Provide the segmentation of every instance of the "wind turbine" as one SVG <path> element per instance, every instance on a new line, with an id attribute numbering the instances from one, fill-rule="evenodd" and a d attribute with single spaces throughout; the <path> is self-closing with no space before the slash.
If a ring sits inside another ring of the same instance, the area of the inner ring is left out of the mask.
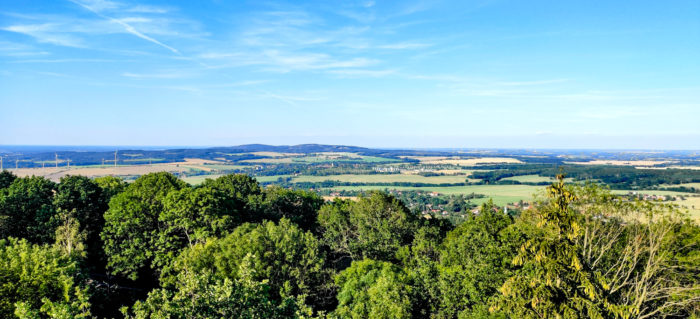
<path id="1" fill-rule="evenodd" d="M 114 166 L 116 169 L 117 165 L 117 154 L 118 150 L 115 150 L 114 157 Z"/>
<path id="2" fill-rule="evenodd" d="M 58 156 L 56 152 L 55 155 L 55 167 L 58 168 Z"/>
<path id="3" fill-rule="evenodd" d="M 0 171 L 4 170 L 3 169 L 3 156 L 0 155 Z"/>

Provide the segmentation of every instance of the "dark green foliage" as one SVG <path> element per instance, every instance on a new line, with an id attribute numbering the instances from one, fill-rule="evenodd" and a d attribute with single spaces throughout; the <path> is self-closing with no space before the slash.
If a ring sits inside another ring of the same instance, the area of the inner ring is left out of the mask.
<path id="1" fill-rule="evenodd" d="M 207 238 L 221 237 L 231 231 L 240 223 L 236 216 L 231 216 L 227 210 L 226 199 L 219 191 L 206 187 L 194 189 L 188 187 L 178 190 L 174 190 L 169 193 L 164 200 L 164 207 L 158 218 L 159 227 L 153 239 L 154 259 L 154 264 L 161 270 L 169 269 L 173 261 L 184 247 L 192 247 L 197 244 L 205 242 Z"/>
<path id="2" fill-rule="evenodd" d="M 422 225 L 416 231 L 413 241 L 410 246 L 405 246 L 400 250 L 399 254 L 404 271 L 408 274 L 413 288 L 412 303 L 412 316 L 419 318 L 428 317 L 430 314 L 437 313 L 440 305 L 439 276 L 439 271 L 438 264 L 440 253 L 440 246 L 446 236 L 453 227 L 450 222 L 445 219 L 422 219 Z"/>
<path id="3" fill-rule="evenodd" d="M 460 316 L 468 316 L 475 312 L 484 312 L 490 298 L 498 293 L 498 289 L 512 273 L 511 261 L 514 256 L 513 244 L 508 236 L 502 232 L 513 224 L 512 218 L 501 211 L 495 209 L 490 202 L 481 206 L 480 213 L 476 216 L 468 219 L 447 235 L 441 247 L 440 256 L 438 283 L 441 298 L 438 312 L 440 317 L 448 318 Z"/>
<path id="4" fill-rule="evenodd" d="M 86 318 L 90 316 L 87 289 L 83 284 L 77 263 L 58 248 L 47 245 L 34 245 L 23 239 L 8 238 L 0 240 L 0 318 L 11 318 L 15 316 L 22 318 Z"/>
<path id="5" fill-rule="evenodd" d="M 100 236 L 104 223 L 104 219 L 103 215 L 108 207 L 105 196 L 102 189 L 98 184 L 86 177 L 80 176 L 66 176 L 61 179 L 58 185 L 56 194 L 53 198 L 53 205 L 60 211 L 69 214 L 76 219 L 80 232 L 85 232 L 88 257 L 91 265 L 96 266 L 96 262 L 102 262 L 103 256 L 103 246 Z"/>
<path id="6" fill-rule="evenodd" d="M 186 271 L 180 272 L 177 277 L 175 290 L 157 289 L 149 293 L 148 298 L 144 301 L 136 302 L 131 312 L 124 310 L 126 317 L 131 318 L 249 318 L 292 318 L 301 310 L 294 298 L 287 298 L 281 302 L 273 302 L 269 295 L 269 288 L 267 284 L 250 279 L 249 265 L 245 263 L 240 266 L 239 272 L 244 274 L 241 279 L 219 279 L 211 272 L 206 270 L 198 273 Z"/>
<path id="7" fill-rule="evenodd" d="M 334 315 L 341 318 L 411 318 L 412 308 L 411 296 L 412 290 L 408 276 L 402 269 L 388 262 L 377 261 L 369 259 L 354 261 L 351 266 L 336 276 L 335 281 L 339 287 L 338 298 L 339 303 Z"/>
<path id="8" fill-rule="evenodd" d="M 161 251 L 157 245 L 159 236 L 158 231 L 162 228 L 160 216 L 165 207 L 165 200 L 169 192 L 178 190 L 188 186 L 169 173 L 153 173 L 142 176 L 131 184 L 122 192 L 112 198 L 109 204 L 109 210 L 104 214 L 105 226 L 101 236 L 104 242 L 105 253 L 108 258 L 108 266 L 114 273 L 125 275 L 132 279 L 138 278 L 139 272 L 146 270 L 149 266 L 157 274 L 157 265 L 154 261 L 156 252 Z"/>
<path id="9" fill-rule="evenodd" d="M 5 170 L 1 170 L 3 171 L 0 171 L 0 189 L 9 187 L 12 183 L 17 177 L 9 171 Z"/>
<path id="10" fill-rule="evenodd" d="M 417 217 L 409 212 L 403 204 L 395 198 L 384 193 L 373 192 L 366 196 L 362 196 L 355 202 L 338 200 L 321 208 L 318 219 L 323 233 L 325 243 L 333 250 L 339 253 L 346 254 L 354 260 L 360 260 L 366 258 L 379 260 L 392 261 L 397 259 L 396 254 L 401 246 L 412 243 L 414 232 L 418 228 Z"/>
<path id="11" fill-rule="evenodd" d="M 270 187 L 264 191 L 265 198 L 263 204 L 263 213 L 264 219 L 275 221 L 286 218 L 296 224 L 304 230 L 315 230 L 316 226 L 317 212 L 324 202 L 322 198 L 314 193 L 301 190 L 290 190 L 277 187 Z"/>
<path id="12" fill-rule="evenodd" d="M 524 183 L 513 181 L 503 181 L 502 178 L 525 175 L 537 175 L 554 177 L 563 170 L 567 172 L 567 176 L 579 180 L 598 180 L 615 189 L 626 189 L 653 188 L 663 184 L 676 184 L 700 182 L 700 171 L 689 169 L 647 169 L 641 170 L 631 166 L 593 165 L 566 165 L 544 164 L 532 164 L 522 165 L 509 165 L 504 169 L 500 169 L 488 171 L 474 171 L 469 178 L 482 179 L 483 183 L 492 184 L 496 183 L 511 184 L 537 184 L 544 185 L 548 183 Z"/>
<path id="13" fill-rule="evenodd" d="M 25 238 L 34 243 L 53 243 L 54 235 L 56 224 L 54 217 L 56 210 L 52 202 L 56 184 L 42 177 L 33 177 L 16 178 L 9 187 L 0 189 L 0 238 L 12 237 Z"/>
<path id="14" fill-rule="evenodd" d="M 215 179 L 206 179 L 201 186 L 218 190 L 225 200 L 227 206 L 226 209 L 238 222 L 250 222 L 261 221 L 260 211 L 260 207 L 262 200 L 262 190 L 256 180 L 248 175 L 240 174 L 228 174 Z"/>
<path id="15" fill-rule="evenodd" d="M 235 280 L 241 279 L 241 263 L 248 260 L 252 273 L 250 279 L 256 281 L 267 280 L 270 287 L 270 295 L 276 302 L 290 296 L 304 296 L 312 300 L 322 299 L 326 288 L 327 274 L 322 268 L 324 264 L 324 257 L 320 249 L 318 240 L 309 232 L 304 232 L 297 226 L 284 218 L 277 224 L 268 221 L 261 224 L 245 224 L 239 227 L 232 233 L 224 238 L 212 240 L 185 250 L 176 265 L 178 271 L 186 271 L 199 272 L 208 269 L 221 278 Z"/>
<path id="16" fill-rule="evenodd" d="M 109 203 L 109 200 L 115 195 L 122 192 L 128 184 L 126 182 L 119 178 L 111 176 L 105 176 L 103 177 L 95 178 L 94 181 L 102 190 L 102 193 L 105 199 L 105 202 Z"/>

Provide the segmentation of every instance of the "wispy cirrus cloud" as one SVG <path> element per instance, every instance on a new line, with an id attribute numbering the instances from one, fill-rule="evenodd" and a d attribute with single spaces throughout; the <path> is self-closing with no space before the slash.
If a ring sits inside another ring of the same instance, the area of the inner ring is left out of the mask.
<path id="1" fill-rule="evenodd" d="M 388 52 L 406 50 L 421 50 L 433 44 L 419 41 L 383 41 L 374 34 L 371 27 L 357 24 L 351 21 L 328 27 L 331 23 L 318 12 L 313 12 L 297 7 L 290 6 L 282 7 L 278 5 L 271 10 L 258 12 L 239 22 L 239 29 L 233 42 L 220 48 L 213 47 L 197 55 L 213 68 L 227 68 L 257 66 L 260 71 L 285 73 L 296 71 L 309 71 L 329 73 L 335 76 L 360 77 L 380 77 L 394 72 L 381 67 Z M 366 9 L 373 7 L 375 3 L 370 3 L 365 6 L 359 6 Z"/>
<path id="2" fill-rule="evenodd" d="M 51 54 L 49 52 L 29 45 L 18 43 L 11 42 L 7 41 L 0 41 L 0 55 L 6 56 L 17 57 L 29 57 L 46 56 Z"/>
<path id="3" fill-rule="evenodd" d="M 33 37 L 39 42 L 62 46 L 81 48 L 85 47 L 84 41 L 80 38 L 73 35 L 55 31 L 59 29 L 60 25 L 53 23 L 44 23 L 42 24 L 35 24 L 13 25 L 1 28 L 2 30 L 12 32 L 23 34 Z"/>
<path id="4" fill-rule="evenodd" d="M 149 36 L 138 30 L 125 20 L 113 18 L 102 13 L 105 9 L 113 9 L 118 6 L 115 2 L 100 0 L 91 0 L 84 3 L 79 1 L 68 0 L 92 12 L 98 16 L 109 21 L 120 25 L 124 30 L 126 32 L 140 38 L 165 48 L 176 54 L 181 54 L 178 50 L 150 36 Z"/>
<path id="5" fill-rule="evenodd" d="M 169 14 L 175 10 L 169 7 L 136 4 L 135 5 L 122 2 L 101 0 L 66 0 L 77 7 L 94 15 L 94 19 L 84 15 L 76 16 L 69 12 L 58 14 L 31 14 L 6 12 L 2 14 L 15 21 L 0 27 L 0 30 L 22 34 L 32 37 L 38 42 L 67 47 L 97 49 L 104 50 L 104 35 L 128 34 L 156 45 L 176 54 L 180 54 L 179 50 L 161 39 L 198 38 L 207 34 L 198 31 L 198 24 L 188 19 L 170 17 Z"/>

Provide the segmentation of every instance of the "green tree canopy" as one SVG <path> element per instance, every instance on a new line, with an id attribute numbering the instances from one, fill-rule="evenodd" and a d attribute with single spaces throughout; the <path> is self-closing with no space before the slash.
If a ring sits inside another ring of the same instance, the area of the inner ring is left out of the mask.
<path id="1" fill-rule="evenodd" d="M 0 317 L 9 318 L 16 316 L 22 318 L 86 318 L 90 316 L 87 288 L 83 285 L 78 266 L 74 260 L 62 253 L 60 249 L 47 245 L 30 244 L 27 240 L 10 238 L 0 240 Z"/>
<path id="2" fill-rule="evenodd" d="M 398 259 L 396 255 L 401 246 L 411 244 L 414 233 L 418 225 L 416 216 L 410 213 L 403 203 L 392 196 L 381 192 L 372 192 L 368 195 L 359 197 L 357 201 L 337 200 L 330 204 L 323 206 L 319 212 L 318 221 L 324 236 L 324 242 L 336 252 L 349 255 L 353 260 L 360 260 L 365 258 L 390 261 Z"/>
<path id="3" fill-rule="evenodd" d="M 206 179 L 201 186 L 217 190 L 226 198 L 226 210 L 239 222 L 248 222 L 261 221 L 260 211 L 260 207 L 262 200 L 262 189 L 254 178 L 244 174 L 229 174 L 213 179 Z"/>
<path id="4" fill-rule="evenodd" d="M 209 238 L 224 236 L 234 229 L 239 223 L 237 218 L 227 210 L 226 199 L 218 190 L 206 187 L 194 188 L 185 187 L 179 190 L 171 191 L 164 200 L 163 210 L 158 217 L 160 226 L 157 232 L 154 244 L 154 264 L 161 269 L 170 269 L 174 260 L 184 247 L 192 247 L 197 244 L 205 242 Z"/>
<path id="5" fill-rule="evenodd" d="M 108 207 L 102 188 L 95 182 L 84 176 L 66 176 L 61 179 L 57 187 L 57 191 L 53 199 L 54 206 L 60 211 L 71 214 L 76 220 L 80 227 L 79 231 L 85 233 L 86 239 L 88 258 L 94 264 L 103 257 L 102 248 L 102 241 L 100 237 L 104 224 L 104 213 Z"/>
<path id="6" fill-rule="evenodd" d="M 339 303 L 334 315 L 340 318 L 411 318 L 412 310 L 412 304 L 411 300 L 412 290 L 408 277 L 401 268 L 388 262 L 367 259 L 360 261 L 353 261 L 351 266 L 336 276 L 335 281 L 340 288 L 337 297 Z"/>
<path id="7" fill-rule="evenodd" d="M 0 189 L 9 187 L 16 178 L 17 178 L 14 174 L 7 170 L 4 170 L 0 171 Z"/>
<path id="8" fill-rule="evenodd" d="M 46 178 L 33 176 L 15 179 L 9 187 L 0 189 L 0 238 L 12 237 L 25 238 L 34 243 L 53 243 L 56 224 L 54 218 L 56 210 L 52 202 L 57 185 Z"/>
<path id="9" fill-rule="evenodd" d="M 521 246 L 517 255 L 513 260 L 514 265 L 523 267 L 501 286 L 502 295 L 492 310 L 500 309 L 510 316 L 524 318 L 603 318 L 626 317 L 632 312 L 629 307 L 614 304 L 609 297 L 609 285 L 600 273 L 592 269 L 583 256 L 581 248 L 576 242 L 582 234 L 583 229 L 579 216 L 572 209 L 570 205 L 577 198 L 564 184 L 561 174 L 556 182 L 548 187 L 546 192 L 551 200 L 537 211 L 539 219 L 538 225 L 548 232 L 545 236 L 531 239 Z"/>
<path id="10" fill-rule="evenodd" d="M 438 282 L 440 293 L 439 317 L 451 318 L 459 316 L 464 317 L 470 316 L 474 313 L 488 313 L 487 308 L 488 300 L 498 292 L 498 288 L 511 276 L 511 261 L 514 256 L 514 246 L 509 237 L 502 232 L 514 223 L 512 218 L 500 211 L 494 209 L 493 203 L 487 203 L 481 206 L 480 213 L 476 216 L 471 216 L 447 235 L 441 247 Z"/>
<path id="11" fill-rule="evenodd" d="M 112 176 L 105 176 L 99 177 L 94 179 L 94 182 L 102 189 L 102 193 L 104 197 L 105 202 L 109 203 L 110 199 L 115 195 L 122 192 L 126 187 L 128 185 L 125 181 L 120 178 Z"/>
<path id="12" fill-rule="evenodd" d="M 320 250 L 318 240 L 309 232 L 304 232 L 284 217 L 279 223 L 267 222 L 260 224 L 245 224 L 236 228 L 234 232 L 223 238 L 212 240 L 185 250 L 177 263 L 177 270 L 197 272 L 208 269 L 221 278 L 236 280 L 241 278 L 240 268 L 243 261 L 248 259 L 252 268 L 252 280 L 259 281 L 268 280 L 271 297 L 277 301 L 288 296 L 306 296 L 312 300 L 320 299 L 325 288 L 327 277 L 323 269 L 324 257 Z"/>
<path id="13" fill-rule="evenodd" d="M 301 229 L 314 231 L 316 227 L 317 212 L 324 202 L 320 196 L 314 193 L 301 190 L 290 190 L 279 187 L 270 187 L 265 190 L 265 198 L 263 204 L 263 213 L 264 219 L 275 221 L 286 218 L 298 225 Z"/>
<path id="14" fill-rule="evenodd" d="M 157 278 L 157 265 L 154 261 L 156 252 L 160 251 L 158 244 L 159 232 L 163 226 L 159 216 L 165 210 L 165 199 L 169 193 L 188 186 L 171 174 L 163 172 L 164 173 L 153 173 L 142 176 L 132 183 L 122 192 L 112 198 L 109 204 L 109 210 L 104 214 L 105 224 L 101 237 L 104 242 L 104 249 L 108 259 L 108 265 L 115 273 L 125 275 L 132 279 L 139 278 L 139 272 L 146 271 L 149 266 L 152 270 L 151 274 Z"/>
<path id="15" fill-rule="evenodd" d="M 238 272 L 243 275 L 238 279 L 220 278 L 216 276 L 209 270 L 198 272 L 183 271 L 178 274 L 174 289 L 157 289 L 149 293 L 148 298 L 144 301 L 137 301 L 130 311 L 123 310 L 126 318 L 180 318 L 184 319 L 203 318 L 293 318 L 300 310 L 295 299 L 287 298 L 281 302 L 274 302 L 269 295 L 269 286 L 264 282 L 255 281 L 251 279 L 249 263 L 243 261 Z"/>

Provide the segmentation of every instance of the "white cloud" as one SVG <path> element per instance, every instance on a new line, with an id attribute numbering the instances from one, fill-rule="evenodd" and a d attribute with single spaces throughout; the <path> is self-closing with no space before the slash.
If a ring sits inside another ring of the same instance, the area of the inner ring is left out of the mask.
<path id="1" fill-rule="evenodd" d="M 1 29 L 2 30 L 24 34 L 35 38 L 38 42 L 51 44 L 55 45 L 80 48 L 85 46 L 85 45 L 81 38 L 69 34 L 59 33 L 55 31 L 59 25 L 48 23 L 43 24 L 13 25 Z"/>
<path id="2" fill-rule="evenodd" d="M 144 5 L 137 5 L 132 7 L 125 10 L 125 11 L 129 12 L 144 13 L 150 13 L 163 14 L 172 11 L 168 8 L 156 6 Z"/>
<path id="3" fill-rule="evenodd" d="M 176 54 L 181 54 L 178 50 L 155 39 L 141 32 L 128 23 L 121 20 L 110 17 L 102 14 L 100 9 L 104 9 L 104 5 L 103 7 L 94 8 L 90 3 L 86 4 L 73 0 L 69 0 L 79 5 L 92 12 L 100 17 L 117 24 L 123 27 L 126 32 L 145 40 L 153 43 L 167 49 Z M 102 3 L 107 1 L 101 0 L 93 1 L 94 2 Z"/>

